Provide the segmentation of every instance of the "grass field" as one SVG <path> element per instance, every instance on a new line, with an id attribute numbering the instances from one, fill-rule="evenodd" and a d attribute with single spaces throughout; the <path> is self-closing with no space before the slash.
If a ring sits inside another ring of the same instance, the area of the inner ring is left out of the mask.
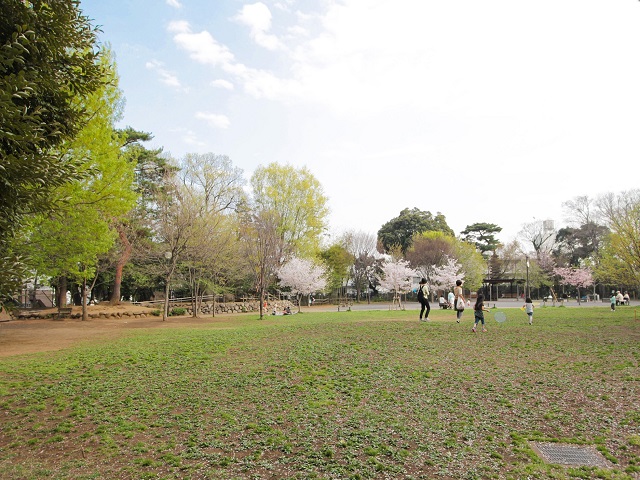
<path id="1" fill-rule="evenodd" d="M 487 313 L 487 333 L 471 333 L 471 311 L 466 312 L 460 325 L 451 311 L 432 311 L 430 323 L 418 323 L 416 311 L 363 311 L 300 314 L 259 320 L 254 316 L 238 316 L 203 327 L 142 331 L 108 343 L 90 343 L 60 352 L 0 358 L 0 479 L 94 479 L 123 478 L 245 479 L 442 478 L 450 479 L 529 478 L 640 478 L 640 320 L 634 320 L 634 309 L 548 307 L 536 309 L 534 325 L 530 327 L 522 310 L 506 310 L 507 322 L 499 324 Z M 611 468 L 571 467 L 544 464 L 530 447 L 530 440 L 594 445 L 611 463 Z"/>

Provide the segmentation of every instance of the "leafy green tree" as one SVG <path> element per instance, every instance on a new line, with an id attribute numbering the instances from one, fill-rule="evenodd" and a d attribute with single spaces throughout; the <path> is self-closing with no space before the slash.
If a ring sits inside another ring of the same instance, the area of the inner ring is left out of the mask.
<path id="1" fill-rule="evenodd" d="M 78 177 L 82 158 L 60 155 L 56 148 L 74 136 L 89 118 L 90 114 L 77 99 L 87 97 L 100 87 L 104 79 L 103 65 L 97 61 L 96 32 L 88 18 L 82 15 L 77 0 L 42 1 L 7 0 L 2 2 L 2 13 L 0 17 L 0 157 L 2 161 L 0 173 L 0 296 L 12 293 L 24 274 L 24 263 L 12 246 L 15 234 L 22 228 L 24 219 L 39 213 L 52 210 L 54 206 L 53 192 L 62 185 Z"/>
<path id="2" fill-rule="evenodd" d="M 164 189 L 164 182 L 170 172 L 176 172 L 179 168 L 171 162 L 169 157 L 163 154 L 161 148 L 149 149 L 143 143 L 149 141 L 154 137 L 150 133 L 134 130 L 130 126 L 118 132 L 124 140 L 124 144 L 121 149 L 121 155 L 134 166 L 134 188 L 138 196 L 135 208 L 130 211 L 126 216 L 114 221 L 114 227 L 119 235 L 114 248 L 103 260 L 106 265 L 106 272 L 113 268 L 113 274 L 105 273 L 111 280 L 111 294 L 110 303 L 115 304 L 120 303 L 123 280 L 126 284 L 125 267 L 128 267 L 129 280 L 135 277 L 137 281 L 127 290 L 136 290 L 136 285 L 141 285 L 140 280 L 146 277 L 145 254 L 148 250 L 147 246 L 151 240 L 151 220 L 155 217 L 157 205 L 156 200 L 157 194 Z M 141 261 L 136 264 L 129 263 L 132 258 Z"/>
<path id="3" fill-rule="evenodd" d="M 336 290 L 341 288 L 344 282 L 349 276 L 349 268 L 354 262 L 353 255 L 340 243 L 336 243 L 321 251 L 319 256 L 327 268 L 328 278 L 328 282 L 327 287 L 332 290 Z"/>
<path id="4" fill-rule="evenodd" d="M 135 243 L 149 231 L 143 226 L 149 212 L 147 206 L 153 204 L 151 198 L 153 190 L 149 185 L 158 185 L 147 179 L 156 177 L 163 178 L 164 169 L 160 166 L 166 161 L 160 156 L 161 149 L 147 150 L 142 143 L 148 141 L 153 137 L 148 133 L 137 131 L 128 127 L 118 132 L 124 142 L 120 153 L 134 168 L 134 189 L 138 195 L 136 206 L 125 216 L 113 222 L 113 227 L 117 232 L 117 239 L 114 247 L 109 254 L 103 258 L 102 263 L 113 269 L 113 276 L 109 275 L 112 284 L 110 304 L 119 304 L 121 296 L 121 287 L 125 267 L 133 254 Z"/>
<path id="5" fill-rule="evenodd" d="M 36 217 L 30 239 L 36 270 L 51 276 L 67 276 L 84 283 L 95 276 L 99 256 L 105 254 L 113 246 L 116 234 L 112 226 L 114 222 L 128 213 L 135 204 L 136 195 L 133 188 L 134 173 L 132 164 L 119 153 L 123 138 L 114 130 L 114 124 L 119 117 L 121 93 L 117 86 L 117 76 L 109 52 L 105 52 L 101 57 L 106 75 L 104 86 L 86 99 L 76 99 L 91 116 L 89 121 L 73 138 L 60 147 L 61 155 L 72 160 L 81 159 L 80 179 L 62 185 L 54 192 L 57 197 L 65 200 L 58 203 L 68 207 L 57 211 L 54 215 L 41 215 Z"/>
<path id="6" fill-rule="evenodd" d="M 577 228 L 568 227 L 559 229 L 556 238 L 556 247 L 554 254 L 558 264 L 567 264 L 573 266 L 579 266 L 584 262 L 595 257 L 603 244 L 609 231 L 607 227 L 593 223 L 586 223 Z"/>
<path id="7" fill-rule="evenodd" d="M 283 166 L 276 163 L 272 163 L 267 166 L 257 168 L 250 180 L 256 211 L 273 211 L 273 217 L 278 219 L 277 231 L 282 241 L 287 244 L 291 254 L 305 258 L 311 258 L 319 251 L 321 236 L 327 227 L 328 199 L 323 192 L 322 186 L 306 167 L 297 169 L 291 166 Z"/>
<path id="8" fill-rule="evenodd" d="M 401 211 L 399 216 L 391 220 L 383 225 L 378 232 L 378 238 L 386 253 L 391 253 L 395 248 L 399 248 L 404 255 L 412 244 L 414 235 L 429 231 L 438 231 L 454 237 L 454 231 L 447 225 L 445 217 L 439 212 L 434 216 L 428 211 L 422 211 L 415 207 L 411 209 L 406 208 Z"/>
<path id="9" fill-rule="evenodd" d="M 608 236 L 600 253 L 599 261 L 594 272 L 597 278 L 601 281 L 611 285 L 615 285 L 624 286 L 630 288 L 637 288 L 640 284 L 640 267 L 637 260 L 629 250 L 626 236 L 613 232 Z M 638 245 L 636 245 L 633 250 L 638 251 Z"/>
<path id="10" fill-rule="evenodd" d="M 453 245 L 453 255 L 461 266 L 464 273 L 464 288 L 470 291 L 477 291 L 482 285 L 487 269 L 487 265 L 485 260 L 475 247 L 475 245 L 464 241 L 456 240 Z"/>
<path id="11" fill-rule="evenodd" d="M 595 268 L 595 272 L 598 279 L 614 284 L 631 288 L 640 286 L 640 190 L 632 190 L 615 195 L 611 194 L 604 195 L 598 199 L 598 207 L 601 217 L 605 219 L 607 225 L 611 232 L 607 238 L 604 246 L 600 253 L 600 262 Z"/>
<path id="12" fill-rule="evenodd" d="M 475 245 L 481 253 L 495 251 L 501 243 L 495 238 L 495 234 L 502 232 L 502 228 L 495 224 L 483 222 L 484 223 L 475 223 L 466 227 L 461 233 L 464 240 Z"/>

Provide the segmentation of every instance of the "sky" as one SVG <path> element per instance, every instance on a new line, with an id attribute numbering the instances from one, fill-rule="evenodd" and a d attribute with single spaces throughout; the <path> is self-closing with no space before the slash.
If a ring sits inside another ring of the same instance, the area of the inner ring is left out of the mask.
<path id="1" fill-rule="evenodd" d="M 333 238 L 348 230 L 374 234 L 405 207 L 443 214 L 456 235 L 475 222 L 495 223 L 503 229 L 497 238 L 506 243 L 516 238 L 526 222 L 553 220 L 557 229 L 571 221 L 563 203 L 578 196 L 596 196 L 640 187 L 640 0 L 266 0 L 255 2 L 231 0 L 81 0 L 80 9 L 101 28 L 100 43 L 108 43 L 115 55 L 125 104 L 121 124 L 155 135 L 148 148 L 161 147 L 177 160 L 189 152 L 227 155 L 248 180 L 257 167 L 274 163 L 308 168 L 321 184 L 330 204 L 329 232 Z"/>

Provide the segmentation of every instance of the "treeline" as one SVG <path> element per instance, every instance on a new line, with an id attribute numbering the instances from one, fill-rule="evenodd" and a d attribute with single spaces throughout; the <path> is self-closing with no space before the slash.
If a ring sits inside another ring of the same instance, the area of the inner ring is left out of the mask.
<path id="1" fill-rule="evenodd" d="M 152 135 L 132 128 L 116 129 L 123 106 L 116 65 L 109 49 L 96 43 L 96 30 L 73 2 L 4 2 L 0 25 L 0 156 L 0 298 L 6 303 L 28 282 L 54 285 L 59 306 L 66 304 L 66 291 L 73 292 L 76 302 L 86 305 L 91 295 L 116 304 L 123 298 L 147 299 L 161 289 L 167 301 L 172 290 L 188 293 L 195 301 L 204 294 L 256 295 L 261 298 L 277 285 L 280 270 L 291 258 L 308 259 L 324 268 L 327 292 L 354 289 L 358 300 L 378 290 L 385 277 L 385 262 L 406 262 L 407 272 L 428 278 L 433 287 L 446 290 L 456 278 L 464 278 L 467 290 L 477 290 L 490 279 L 527 277 L 529 286 L 545 287 L 564 283 L 580 289 L 598 282 L 632 289 L 638 286 L 640 267 L 640 195 L 637 191 L 606 195 L 593 199 L 581 196 L 565 204 L 571 225 L 557 231 L 542 221 L 524 225 L 519 239 L 503 246 L 495 238 L 501 227 L 488 223 L 473 223 L 456 237 L 443 216 L 415 208 L 401 210 L 400 215 L 383 225 L 376 235 L 351 230 L 327 245 L 323 240 L 328 227 L 328 202 L 321 185 L 308 169 L 274 163 L 259 167 L 248 181 L 227 156 L 212 153 L 188 154 L 178 160 L 145 145 Z M 389 289 L 406 291 L 411 282 L 406 279 Z M 579 270 L 590 275 L 568 275 Z"/>

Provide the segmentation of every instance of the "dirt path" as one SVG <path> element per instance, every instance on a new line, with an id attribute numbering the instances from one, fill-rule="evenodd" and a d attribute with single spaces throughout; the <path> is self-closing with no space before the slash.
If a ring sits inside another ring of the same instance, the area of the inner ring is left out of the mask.
<path id="1" fill-rule="evenodd" d="M 228 316 L 221 317 L 195 319 L 188 317 L 169 317 L 164 323 L 160 317 L 128 318 L 102 318 L 85 321 L 78 319 L 66 319 L 61 321 L 48 319 L 15 320 L 6 322 L 0 322 L 0 357 L 5 357 L 23 354 L 58 350 L 70 347 L 85 341 L 117 338 L 133 330 L 139 329 L 184 327 L 189 325 L 200 326 L 228 320 Z"/>

